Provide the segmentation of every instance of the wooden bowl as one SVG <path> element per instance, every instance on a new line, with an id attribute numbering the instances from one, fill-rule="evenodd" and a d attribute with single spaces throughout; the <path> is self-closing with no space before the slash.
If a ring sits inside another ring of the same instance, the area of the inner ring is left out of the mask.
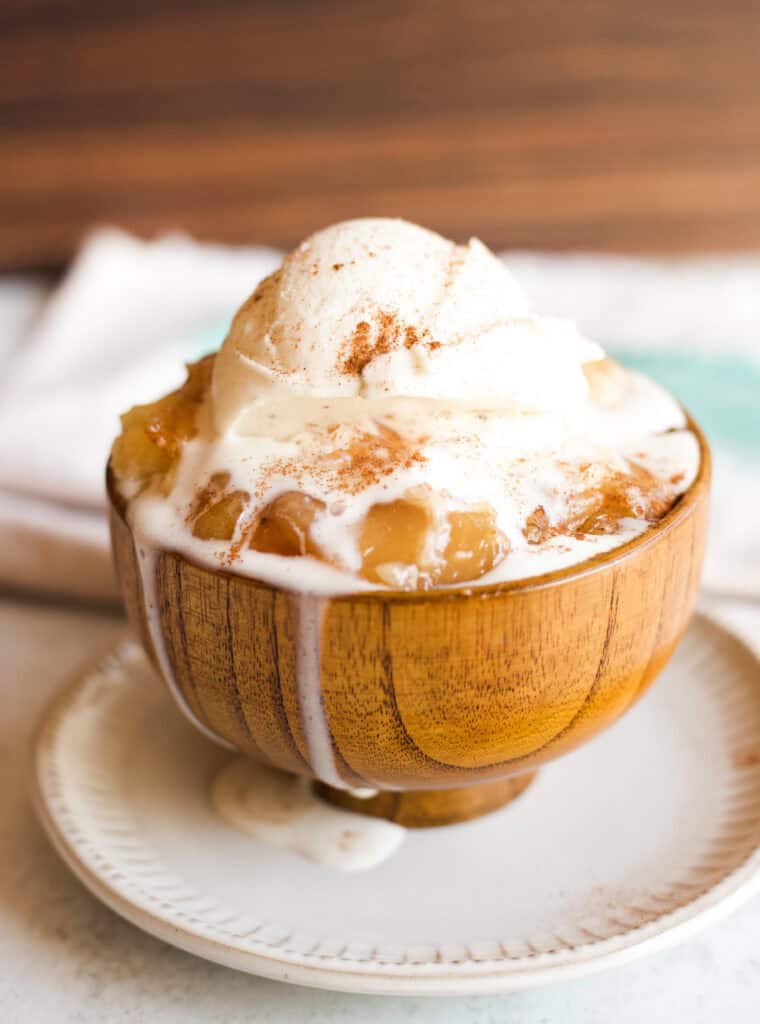
<path id="1" fill-rule="evenodd" d="M 691 422 L 701 448 L 701 468 L 693 485 L 661 521 L 631 542 L 582 564 L 524 581 L 423 592 L 378 591 L 328 599 L 289 592 L 241 576 L 203 568 L 170 551 L 158 552 L 153 583 L 157 610 L 149 629 L 144 591 L 124 507 L 109 472 L 113 550 L 127 610 L 147 652 L 196 723 L 237 750 L 290 772 L 312 776 L 333 801 L 412 825 L 464 820 L 505 802 L 526 786 L 529 772 L 586 741 L 615 720 L 641 696 L 669 660 L 688 623 L 696 595 L 706 531 L 710 466 L 709 450 L 701 431 Z M 344 787 L 380 790 L 375 796 L 359 797 Z"/>

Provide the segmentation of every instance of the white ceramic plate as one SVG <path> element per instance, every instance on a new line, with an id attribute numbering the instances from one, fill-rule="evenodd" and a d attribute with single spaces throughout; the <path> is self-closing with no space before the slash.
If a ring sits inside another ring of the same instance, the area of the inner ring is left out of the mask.
<path id="1" fill-rule="evenodd" d="M 412 832 L 392 859 L 366 873 L 340 874 L 237 833 L 214 814 L 208 798 L 210 780 L 229 756 L 193 731 L 174 709 L 135 645 L 128 642 L 96 670 L 77 681 L 48 711 L 36 745 L 36 800 L 42 822 L 63 857 L 88 888 L 121 915 L 165 941 L 232 967 L 284 981 L 357 992 L 462 994 L 514 990 L 587 973 L 677 942 L 760 889 L 760 664 L 739 640 L 702 616 L 696 618 L 673 661 L 651 691 L 622 721 L 585 747 L 544 770 L 523 798 L 494 815 L 460 826 Z"/>

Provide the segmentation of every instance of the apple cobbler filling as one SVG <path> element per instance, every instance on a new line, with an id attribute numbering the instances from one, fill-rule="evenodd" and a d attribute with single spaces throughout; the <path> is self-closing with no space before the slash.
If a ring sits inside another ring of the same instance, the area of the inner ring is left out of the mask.
<path id="1" fill-rule="evenodd" d="M 110 465 L 117 479 L 124 482 L 129 481 L 141 490 L 150 483 L 157 482 L 165 495 L 170 492 L 183 445 L 197 434 L 197 418 L 200 407 L 210 387 L 214 356 L 210 355 L 195 363 L 187 366 L 187 378 L 182 387 L 152 403 L 135 406 L 121 417 L 122 431 L 113 444 Z"/>
<path id="2" fill-rule="evenodd" d="M 673 488 L 663 484 L 643 466 L 632 461 L 626 472 L 608 469 L 596 484 L 568 497 L 568 510 L 559 521 L 552 522 L 543 506 L 537 506 L 526 519 L 523 533 L 529 544 L 542 544 L 554 536 L 570 536 L 580 539 L 590 535 L 611 534 L 618 531 L 622 520 L 634 519 L 652 523 L 662 518 L 674 503 Z"/>
<path id="3" fill-rule="evenodd" d="M 458 508 L 448 496 L 422 484 L 391 501 L 372 504 L 354 529 L 361 577 L 371 582 L 395 588 L 422 589 L 477 580 L 494 568 L 509 554 L 510 542 L 497 524 L 495 510 L 486 502 Z M 287 557 L 310 556 L 345 569 L 320 542 L 320 524 L 334 513 L 323 500 L 294 488 L 264 499 L 234 486 L 229 472 L 216 472 L 200 487 L 186 514 L 187 526 L 198 540 L 225 542 L 226 560 L 232 563 L 244 549 Z M 213 355 L 189 367 L 183 387 L 153 403 L 135 407 L 122 417 L 122 432 L 113 446 L 111 466 L 117 480 L 140 492 L 150 487 L 167 496 L 171 492 L 183 445 L 198 434 L 198 414 L 210 385 Z M 525 520 L 522 531 L 528 545 L 538 545 L 562 536 L 578 538 L 617 532 L 626 518 L 654 522 L 663 517 L 675 501 L 674 493 L 643 466 L 631 460 L 625 470 L 588 465 L 579 467 L 583 488 L 566 496 L 562 518 L 553 517 L 543 505 L 537 505 Z M 386 426 L 373 433 L 354 431 L 339 437 L 337 445 L 326 449 L 311 469 L 318 477 L 321 470 L 347 495 L 371 484 L 396 471 L 426 460 L 419 447 L 411 446 Z M 275 467 L 285 479 L 297 475 L 294 464 Z M 342 428 L 333 426 L 327 433 L 338 434 Z"/>
<path id="4" fill-rule="evenodd" d="M 428 488 L 419 487 L 402 499 L 372 505 L 360 525 L 358 537 L 362 576 L 369 581 L 402 588 L 424 588 L 476 579 L 499 563 L 508 551 L 508 540 L 496 526 L 494 511 L 488 506 L 448 512 Z M 256 551 L 289 557 L 311 555 L 328 562 L 334 561 L 314 537 L 319 517 L 330 515 L 324 502 L 297 491 L 284 492 L 251 515 L 249 496 L 244 492 L 229 490 L 229 475 L 217 473 L 198 496 L 189 512 L 188 521 L 194 535 L 200 539 L 228 541 L 236 554 L 245 546 Z"/>

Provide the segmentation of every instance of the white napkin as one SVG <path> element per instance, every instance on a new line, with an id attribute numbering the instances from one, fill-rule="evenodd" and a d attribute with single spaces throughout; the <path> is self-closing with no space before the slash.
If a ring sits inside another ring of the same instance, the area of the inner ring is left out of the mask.
<path id="1" fill-rule="evenodd" d="M 63 282 L 40 307 L 39 289 L 10 283 L 0 295 L 0 322 L 7 340 L 32 317 L 32 326 L 20 342 L 6 345 L 0 393 L 0 582 L 96 598 L 117 598 L 108 545 L 103 479 L 106 457 L 119 425 L 119 414 L 134 404 L 154 399 L 183 380 L 183 363 L 218 344 L 236 307 L 279 261 L 279 255 L 268 249 L 237 250 L 198 245 L 178 235 L 146 243 L 117 230 L 103 229 L 88 238 Z"/>
<path id="2" fill-rule="evenodd" d="M 88 238 L 63 283 L 48 296 L 40 285 L 15 278 L 0 285 L 1 374 L 0 381 L 0 583 L 96 598 L 116 598 L 106 528 L 103 470 L 120 412 L 137 402 L 149 401 L 183 380 L 183 364 L 218 346 L 237 306 L 279 261 L 278 253 L 264 248 L 232 249 L 198 244 L 180 235 L 145 243 L 116 230 L 103 229 Z M 738 379 L 743 388 L 760 366 L 760 261 L 749 259 L 701 259 L 667 263 L 605 258 L 508 254 L 506 259 L 541 311 L 577 318 L 582 328 L 623 359 L 644 360 L 646 368 L 682 380 L 678 359 L 687 359 L 690 392 L 683 396 L 716 432 L 716 511 L 706 573 L 707 585 L 723 593 L 760 594 L 760 536 L 755 509 L 760 508 L 760 420 L 753 426 L 750 393 L 739 412 L 732 396 L 723 394 L 717 409 L 712 397 Z"/>

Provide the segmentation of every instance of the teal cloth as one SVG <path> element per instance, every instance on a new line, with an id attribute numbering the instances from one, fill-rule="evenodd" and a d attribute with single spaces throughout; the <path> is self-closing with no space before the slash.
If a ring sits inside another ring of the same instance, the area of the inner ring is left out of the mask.
<path id="1" fill-rule="evenodd" d="M 742 459 L 760 463 L 760 365 L 748 357 L 728 351 L 724 354 L 705 354 L 673 349 L 644 349 L 617 348 L 611 344 L 608 352 L 624 365 L 645 373 L 675 394 L 701 425 L 713 446 L 723 448 Z"/>

